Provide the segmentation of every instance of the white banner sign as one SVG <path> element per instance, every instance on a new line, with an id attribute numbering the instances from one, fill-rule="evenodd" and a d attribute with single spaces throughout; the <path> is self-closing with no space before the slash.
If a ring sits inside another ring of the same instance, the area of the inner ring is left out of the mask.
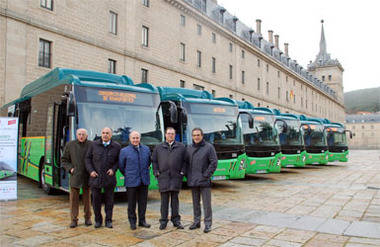
<path id="1" fill-rule="evenodd" d="M 18 128 L 18 118 L 10 118 L 0 117 L 0 200 L 17 200 L 17 168 Z"/>

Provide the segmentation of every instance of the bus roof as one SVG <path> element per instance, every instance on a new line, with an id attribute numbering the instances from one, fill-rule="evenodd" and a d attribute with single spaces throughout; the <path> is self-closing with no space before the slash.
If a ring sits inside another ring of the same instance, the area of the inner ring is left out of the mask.
<path id="1" fill-rule="evenodd" d="M 251 113 L 252 114 L 270 115 L 274 115 L 274 113 L 273 109 L 262 107 L 254 107 L 250 102 L 246 101 L 244 101 L 236 100 L 237 103 L 240 111 L 247 111 Z"/>
<path id="2" fill-rule="evenodd" d="M 335 122 L 331 122 L 327 119 L 326 118 L 322 120 L 324 125 L 330 127 L 345 128 L 343 124 Z"/>
<path id="3" fill-rule="evenodd" d="M 22 90 L 19 98 L 7 104 L 3 107 L 9 106 L 28 99 L 34 96 L 60 85 L 66 84 L 90 87 L 98 87 L 112 89 L 119 89 L 139 92 L 158 93 L 157 88 L 150 84 L 145 83 L 134 85 L 132 79 L 126 76 L 87 70 L 78 70 L 66 68 L 59 68 L 59 67 L 52 70 L 46 74 L 26 85 Z"/>
<path id="4" fill-rule="evenodd" d="M 295 120 L 299 120 L 299 117 L 297 115 L 289 113 L 281 113 L 281 111 L 277 109 L 274 109 L 275 114 L 277 119 Z"/>
<path id="5" fill-rule="evenodd" d="M 165 87 L 157 87 L 162 101 L 167 100 L 172 100 L 193 103 L 214 104 L 223 105 L 238 106 L 235 100 L 227 98 L 214 98 L 212 94 L 207 91 L 203 91 L 199 90 L 183 88 Z"/>
<path id="6" fill-rule="evenodd" d="M 302 123 L 311 123 L 316 124 L 323 125 L 323 123 L 322 119 L 316 118 L 306 117 L 308 116 L 303 115 L 299 115 L 299 118 Z"/>

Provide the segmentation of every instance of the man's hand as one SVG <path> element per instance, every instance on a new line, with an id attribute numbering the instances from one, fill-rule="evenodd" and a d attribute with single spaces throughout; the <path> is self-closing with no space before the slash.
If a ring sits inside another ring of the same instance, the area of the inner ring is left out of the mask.
<path id="1" fill-rule="evenodd" d="M 74 170 L 74 168 L 71 168 L 70 171 L 71 174 L 73 174 Z"/>
<path id="2" fill-rule="evenodd" d="M 98 175 L 94 170 L 93 172 L 91 172 L 90 176 L 94 178 L 99 176 Z"/>
<path id="3" fill-rule="evenodd" d="M 112 169 L 110 169 L 107 171 L 107 175 L 112 176 L 114 175 L 114 173 Z"/>

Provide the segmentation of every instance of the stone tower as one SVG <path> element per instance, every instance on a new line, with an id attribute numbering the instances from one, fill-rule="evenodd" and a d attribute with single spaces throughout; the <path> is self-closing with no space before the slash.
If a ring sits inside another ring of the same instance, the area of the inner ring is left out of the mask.
<path id="1" fill-rule="evenodd" d="M 344 69 L 337 59 L 331 59 L 330 54 L 327 53 L 326 45 L 326 41 L 324 33 L 323 19 L 322 22 L 320 46 L 320 50 L 315 60 L 308 65 L 309 72 L 319 79 L 324 83 L 325 83 L 332 89 L 336 92 L 337 98 L 339 102 L 344 103 L 343 94 L 343 73 Z"/>

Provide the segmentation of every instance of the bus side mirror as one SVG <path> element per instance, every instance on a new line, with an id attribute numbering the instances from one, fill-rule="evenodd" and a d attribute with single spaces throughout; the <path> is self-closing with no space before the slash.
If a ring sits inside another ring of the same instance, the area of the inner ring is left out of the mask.
<path id="1" fill-rule="evenodd" d="M 72 117 L 75 116 L 76 110 L 76 102 L 74 96 L 72 92 L 70 92 L 67 99 L 67 110 L 66 112 L 68 117 Z"/>
<path id="2" fill-rule="evenodd" d="M 239 111 L 238 118 L 239 120 L 240 115 L 244 114 L 248 116 L 248 124 L 250 129 L 252 129 L 254 126 L 254 120 L 251 113 L 243 111 L 241 111 L 240 113 Z"/>
<path id="3" fill-rule="evenodd" d="M 169 107 L 170 119 L 171 123 L 177 123 L 178 121 L 178 110 L 176 104 L 172 101 L 166 101 L 168 102 L 170 106 Z"/>
<path id="4" fill-rule="evenodd" d="M 287 132 L 287 128 L 288 128 L 287 124 L 284 120 L 280 119 L 276 119 L 274 123 L 274 126 L 277 126 L 277 123 L 281 122 L 282 124 L 282 129 L 281 133 L 285 133 Z"/>
<path id="5" fill-rule="evenodd" d="M 187 112 L 185 108 L 182 108 L 181 111 L 181 120 L 183 124 L 187 124 L 188 119 L 187 118 Z"/>

